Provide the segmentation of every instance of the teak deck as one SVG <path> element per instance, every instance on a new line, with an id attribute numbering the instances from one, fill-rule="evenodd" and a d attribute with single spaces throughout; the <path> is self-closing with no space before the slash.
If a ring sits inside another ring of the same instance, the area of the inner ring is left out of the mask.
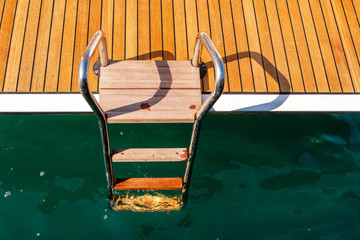
<path id="1" fill-rule="evenodd" d="M 197 31 L 204 31 L 209 34 L 226 64 L 226 81 L 225 92 L 236 93 L 360 93 L 360 1 L 352 0 L 164 0 L 55 0 L 0 0 L 0 91 L 18 93 L 38 92 L 42 93 L 55 92 L 78 92 L 78 68 L 81 56 L 92 36 L 97 30 L 102 29 L 106 34 L 109 54 L 109 58 L 116 60 L 129 59 L 174 60 L 184 60 L 191 59 Z M 209 56 L 205 55 L 202 60 L 209 66 L 208 76 L 202 80 L 202 92 L 210 92 L 215 84 Z M 98 78 L 92 75 L 89 80 L 91 88 L 95 93 L 99 90 Z"/>

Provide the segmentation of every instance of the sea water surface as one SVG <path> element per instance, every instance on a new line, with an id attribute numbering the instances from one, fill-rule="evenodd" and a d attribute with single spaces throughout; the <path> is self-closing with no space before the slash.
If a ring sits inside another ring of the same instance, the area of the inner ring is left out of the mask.
<path id="1" fill-rule="evenodd" d="M 104 239 L 110 237 L 116 239 L 311 239 L 360 239 L 360 114 L 327 115 L 323 114 L 274 114 L 237 115 L 209 115 L 204 119 L 193 174 L 188 205 L 180 211 L 143 213 L 127 211 L 117 212 L 109 210 L 106 199 L 107 193 L 100 136 L 96 117 L 92 115 L 0 115 L 0 239 Z M 189 143 L 191 124 L 127 124 L 110 126 L 111 144 L 112 148 L 145 147 L 186 147 Z M 115 167 L 115 175 L 163 176 L 168 177 L 183 176 L 184 163 L 121 164 Z"/>

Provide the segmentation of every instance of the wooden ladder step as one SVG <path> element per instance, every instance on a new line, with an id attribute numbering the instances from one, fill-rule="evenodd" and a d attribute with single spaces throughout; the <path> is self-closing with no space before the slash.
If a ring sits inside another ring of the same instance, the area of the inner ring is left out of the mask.
<path id="1" fill-rule="evenodd" d="M 113 162 L 164 162 L 183 161 L 187 161 L 187 148 L 154 148 L 156 149 L 148 148 L 141 149 L 139 148 L 130 148 L 128 149 L 114 149 L 112 159 Z"/>
<path id="2" fill-rule="evenodd" d="M 181 190 L 182 188 L 182 178 L 118 178 L 120 179 L 116 179 L 115 191 L 116 190 Z"/>
<path id="3" fill-rule="evenodd" d="M 191 61 L 159 61 L 128 60 L 124 61 L 114 61 L 105 67 L 100 69 L 99 103 L 101 107 L 106 113 L 108 123 L 138 123 L 142 122 L 151 123 L 193 123 L 195 119 L 195 115 L 200 109 L 202 104 L 201 93 L 200 75 L 199 68 L 192 66 Z"/>

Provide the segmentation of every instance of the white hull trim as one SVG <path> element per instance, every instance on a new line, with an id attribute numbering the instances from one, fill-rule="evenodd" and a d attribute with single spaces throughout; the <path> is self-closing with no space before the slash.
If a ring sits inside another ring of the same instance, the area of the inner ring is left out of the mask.
<path id="1" fill-rule="evenodd" d="M 223 94 L 211 110 L 211 112 L 231 113 L 242 112 L 250 112 L 254 113 L 271 112 L 327 112 L 331 113 L 344 112 L 360 112 L 360 94 L 279 94 Z M 3 94 L 0 94 L 0 113 L 67 113 L 91 113 L 92 111 L 84 99 L 80 94 L 75 94 L 71 93 L 67 94 L 56 93 L 52 94 L 37 93 L 31 94 Z M 203 94 L 203 102 L 210 94 Z M 94 97 L 98 99 L 99 95 L 95 93 Z"/>

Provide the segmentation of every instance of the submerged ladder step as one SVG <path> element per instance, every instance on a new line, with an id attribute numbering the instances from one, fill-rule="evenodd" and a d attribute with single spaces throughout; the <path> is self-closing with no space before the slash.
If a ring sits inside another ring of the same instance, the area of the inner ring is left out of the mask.
<path id="1" fill-rule="evenodd" d="M 120 179 L 116 179 L 115 191 L 116 190 L 181 190 L 182 188 L 182 178 L 118 178 Z"/>
<path id="2" fill-rule="evenodd" d="M 112 159 L 113 162 L 164 162 L 183 161 L 187 161 L 187 148 L 146 148 L 142 149 L 138 148 L 129 148 L 127 149 L 114 149 Z"/>

